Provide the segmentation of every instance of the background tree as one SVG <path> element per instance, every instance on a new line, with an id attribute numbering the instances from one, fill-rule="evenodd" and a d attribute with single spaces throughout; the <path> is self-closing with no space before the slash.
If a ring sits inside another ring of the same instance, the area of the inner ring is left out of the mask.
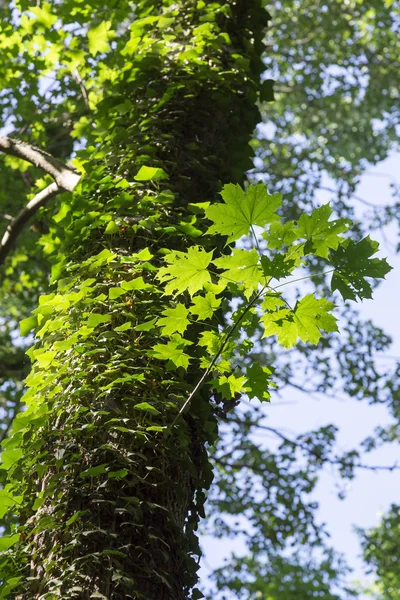
<path id="1" fill-rule="evenodd" d="M 340 192 L 335 207 L 344 217 L 353 213 L 347 202 L 364 167 L 363 158 L 384 157 L 395 141 L 396 91 L 392 86 L 391 71 L 397 60 L 389 61 L 389 71 L 375 68 L 369 83 L 382 98 L 380 115 L 392 115 L 378 128 L 376 136 L 365 124 L 379 110 L 372 90 L 364 103 L 357 96 L 366 85 L 364 54 L 380 41 L 381 45 L 391 36 L 395 56 L 396 6 L 363 8 L 358 2 L 343 11 L 343 4 L 310 6 L 311 21 L 305 11 L 300 15 L 295 3 L 276 4 L 275 28 L 277 58 L 267 54 L 267 65 L 278 79 L 276 101 L 268 105 L 268 118 L 274 122 L 273 140 L 253 142 L 268 171 L 272 190 L 284 189 L 286 216 L 298 217 L 301 209 L 313 202 L 326 172 L 334 176 Z M 35 8 L 15 32 L 17 13 L 5 15 L 3 45 L 10 59 L 3 64 L 3 115 L 18 137 L 50 150 L 58 158 L 67 158 L 72 148 L 70 134 L 89 149 L 75 165 L 79 168 L 98 147 L 104 148 L 116 131 L 117 138 L 126 136 L 116 124 L 132 117 L 125 95 L 110 123 L 111 107 L 106 103 L 99 107 L 98 100 L 114 91 L 118 70 L 143 69 L 143 60 L 138 65 L 136 37 L 128 31 L 130 9 L 122 3 L 102 8 L 64 3 L 61 7 L 45 4 Z M 321 543 L 312 503 L 305 496 L 315 486 L 318 469 L 328 460 L 334 461 L 350 476 L 359 459 L 357 452 L 341 458 L 333 451 L 334 428 L 306 434 L 299 440 L 282 439 L 282 450 L 260 453 L 251 435 L 256 426 L 266 427 L 259 414 L 227 416 L 226 433 L 214 458 L 224 471 L 216 478 L 222 494 L 215 485 L 211 505 L 217 514 L 216 533 L 234 534 L 235 529 L 223 514 L 252 512 L 254 529 L 249 542 L 255 560 L 240 561 L 241 573 L 266 573 L 273 580 L 272 572 L 292 572 L 291 586 L 305 595 L 306 589 L 299 587 L 298 568 L 313 573 L 312 565 L 298 556 L 285 562 L 281 557 L 287 542 L 303 543 L 310 533 L 313 546 Z M 396 399 L 397 373 L 381 374 L 375 364 L 374 350 L 389 346 L 389 338 L 376 328 L 356 320 L 348 308 L 344 316 L 349 320 L 344 336 L 321 342 L 316 355 L 309 345 L 300 345 L 298 352 L 282 353 L 277 345 L 261 346 L 256 342 L 252 357 L 269 366 L 273 361 L 281 389 L 285 385 L 302 386 L 297 375 L 300 369 L 318 383 L 308 391 L 336 391 L 344 384 L 354 395 L 392 403 Z M 3 405 L 12 413 L 20 400 L 22 374 L 27 369 L 20 345 L 12 342 L 16 321 L 29 316 L 39 293 L 47 291 L 47 273 L 62 236 L 51 221 L 55 203 L 40 211 L 31 230 L 25 229 L 6 265 L 2 289 L 4 314 L 9 320 L 5 336 L 8 360 L 15 367 L 4 372 Z M 9 177 L 10 166 L 20 171 L 23 164 L 14 158 L 6 157 L 3 215 L 15 215 L 25 202 L 24 192 L 40 172 L 29 166 L 23 178 Z M 239 136 L 230 135 L 229 153 L 223 159 L 221 142 L 214 167 L 220 181 L 240 181 L 242 171 L 252 163 L 245 163 L 246 145 Z M 243 493 L 255 489 L 252 475 L 243 475 L 243 464 L 251 465 L 268 497 L 263 497 L 265 509 L 259 510 L 260 496 Z M 197 188 L 191 186 L 192 203 L 211 196 L 203 190 L 204 181 L 211 186 L 210 167 L 208 163 Z M 200 110 L 198 103 L 190 121 L 202 128 L 208 117 L 201 117 L 215 106 L 209 102 Z M 258 116 L 249 108 L 255 96 L 251 94 L 241 116 L 249 114 L 246 133 L 255 125 Z M 380 226 L 395 214 L 392 209 L 374 212 L 374 223 Z M 198 225 L 193 214 L 181 228 L 188 237 Z M 70 223 L 68 208 L 61 208 L 58 218 L 61 230 Z M 368 32 L 358 44 L 345 42 L 357 29 Z M 226 570 L 219 578 L 220 585 L 237 587 Z M 112 183 L 100 177 L 102 193 L 111 195 Z M 205 27 L 199 37 L 206 38 L 212 52 L 216 44 Z M 354 77 L 333 70 L 344 61 Z M 329 571 L 325 584 L 336 581 L 341 569 Z M 263 87 L 263 98 L 271 99 L 271 83 L 267 80 Z M 318 290 L 329 293 L 322 278 L 314 278 Z M 330 64 L 331 87 L 320 85 L 327 80 L 324 68 Z M 309 264 L 311 274 L 321 270 L 320 260 Z M 307 470 L 295 461 L 299 456 L 309 461 Z M 378 33 L 377 21 L 384 20 L 386 33 Z M 376 52 L 369 52 L 370 71 L 376 61 Z M 346 133 L 356 126 L 360 141 Z M 260 578 L 249 594 L 262 590 Z M 113 149 L 113 161 L 118 162 L 121 150 Z M 54 15 L 71 25 L 61 28 Z M 257 560 L 268 554 L 270 566 Z M 168 22 L 160 30 L 168 35 Z M 338 168 L 337 155 L 345 157 Z M 313 46 L 306 40 L 313 34 Z M 229 452 L 235 461 L 226 461 Z M 21 53 L 21 41 L 25 47 L 25 55 Z M 311 583 L 307 593 L 314 593 Z M 57 279 L 57 266 L 52 271 Z"/>

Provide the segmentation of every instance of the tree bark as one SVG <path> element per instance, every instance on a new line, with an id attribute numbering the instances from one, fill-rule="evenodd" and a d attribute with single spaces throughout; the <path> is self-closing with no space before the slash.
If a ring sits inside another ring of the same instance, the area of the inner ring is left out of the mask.
<path id="1" fill-rule="evenodd" d="M 138 19 L 163 15 L 166 29 L 144 19 L 135 53 L 128 56 L 118 83 L 107 94 L 97 113 L 98 144 L 85 164 L 86 173 L 73 196 L 68 214 L 60 223 L 63 228 L 59 262 L 52 273 L 58 281 L 57 293 L 43 299 L 37 311 L 40 341 L 30 353 L 35 362 L 28 380 L 27 411 L 17 420 L 13 439 L 18 441 L 24 455 L 10 470 L 24 499 L 21 505 L 22 539 L 12 558 L 23 578 L 13 597 L 25 600 L 52 598 L 178 600 L 189 598 L 196 581 L 198 546 L 194 532 L 203 513 L 204 495 L 213 478 L 205 447 L 216 439 L 217 425 L 206 391 L 200 391 L 171 428 L 182 404 L 204 372 L 195 361 L 188 370 L 168 370 L 163 362 L 153 358 L 149 350 L 157 341 L 157 328 L 142 328 L 169 305 L 147 262 L 134 255 L 147 248 L 154 257 L 152 264 L 160 264 L 164 249 L 186 250 L 206 224 L 199 218 L 193 226 L 188 204 L 215 200 L 224 182 L 240 182 L 250 160 L 249 140 L 259 117 L 256 101 L 262 67 L 260 56 L 267 15 L 259 0 L 241 0 L 211 3 L 162 0 L 139 2 Z M 155 181 L 134 180 L 142 164 L 163 169 L 168 178 Z M 111 300 L 109 289 L 127 285 L 129 291 Z M 135 290 L 134 280 L 141 277 L 150 288 Z M 192 340 L 195 346 L 203 325 L 193 326 Z M 203 34 L 210 25 L 212 34 L 210 40 Z M 111 219 L 117 228 L 105 230 Z"/>

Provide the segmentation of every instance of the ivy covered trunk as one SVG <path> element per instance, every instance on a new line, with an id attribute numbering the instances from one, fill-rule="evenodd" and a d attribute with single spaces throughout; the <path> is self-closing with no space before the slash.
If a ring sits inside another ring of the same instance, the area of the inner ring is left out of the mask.
<path id="1" fill-rule="evenodd" d="M 259 117 L 257 108 L 263 31 L 268 16 L 260 0 L 194 1 L 145 0 L 139 3 L 126 50 L 126 65 L 96 112 L 94 142 L 79 157 L 85 173 L 73 197 L 66 196 L 55 220 L 58 224 L 59 261 L 52 267 L 56 291 L 42 298 L 36 313 L 38 342 L 30 352 L 34 367 L 27 381 L 26 410 L 15 420 L 13 434 L 7 442 L 3 459 L 10 472 L 9 500 L 17 505 L 22 529 L 21 539 L 3 561 L 1 577 L 10 577 L 10 596 L 22 599 L 81 598 L 172 600 L 200 597 L 195 590 L 198 548 L 195 532 L 212 475 L 206 449 L 218 432 L 206 387 L 196 395 L 186 410 L 179 412 L 205 370 L 196 346 L 204 326 L 200 321 L 191 327 L 191 363 L 186 362 L 181 336 L 162 345 L 159 318 L 175 305 L 172 297 L 167 297 L 154 274 L 167 250 L 181 251 L 202 240 L 205 222 L 197 203 L 213 201 L 224 183 L 240 181 L 251 162 L 249 140 Z"/>

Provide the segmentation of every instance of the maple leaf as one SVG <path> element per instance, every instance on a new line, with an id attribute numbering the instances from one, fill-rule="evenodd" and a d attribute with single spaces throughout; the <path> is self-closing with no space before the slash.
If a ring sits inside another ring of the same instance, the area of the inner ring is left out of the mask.
<path id="1" fill-rule="evenodd" d="M 230 376 L 222 375 L 222 376 L 212 380 L 211 383 L 214 389 L 218 392 L 227 400 L 234 398 L 236 394 L 239 394 L 245 391 L 245 384 L 247 380 L 246 376 L 237 376 L 234 374 L 228 375 Z"/>
<path id="2" fill-rule="evenodd" d="M 282 308 L 268 311 L 260 318 L 264 326 L 264 332 L 263 337 L 267 337 L 271 335 L 277 335 L 279 343 L 284 347 L 289 348 L 295 345 L 299 337 L 304 342 L 309 342 L 316 345 L 322 336 L 321 330 L 331 332 L 338 331 L 336 318 L 329 312 L 334 308 L 334 304 L 325 299 L 316 299 L 313 294 L 309 294 L 297 303 L 295 309 Z M 279 306 L 281 299 L 277 298 L 274 305 Z"/>
<path id="3" fill-rule="evenodd" d="M 170 361 L 177 367 L 182 367 L 187 370 L 191 357 L 184 352 L 185 346 L 193 344 L 191 342 L 182 338 L 179 334 L 175 334 L 166 344 L 158 344 L 153 347 L 152 353 L 155 358 L 162 360 Z"/>
<path id="4" fill-rule="evenodd" d="M 249 186 L 245 192 L 239 185 L 229 184 L 225 185 L 221 193 L 224 203 L 210 205 L 205 211 L 207 218 L 215 223 L 207 231 L 208 234 L 220 234 L 228 237 L 227 244 L 236 240 L 245 235 L 248 235 L 252 226 L 263 226 L 277 219 L 276 211 L 281 204 L 281 194 L 270 195 L 267 190 L 264 184 L 261 182 L 256 185 Z"/>
<path id="5" fill-rule="evenodd" d="M 167 336 L 177 332 L 182 334 L 186 329 L 189 323 L 188 316 L 188 310 L 182 303 L 178 303 L 176 307 L 167 309 L 162 312 L 164 316 L 158 319 L 157 324 L 162 327 L 162 335 Z"/>
<path id="6" fill-rule="evenodd" d="M 247 368 L 246 373 L 247 381 L 245 391 L 249 398 L 252 399 L 256 398 L 260 401 L 266 401 L 270 399 L 270 395 L 268 389 L 271 385 L 272 370 L 265 366 L 261 366 L 259 362 L 255 362 L 248 367 Z"/>
<path id="7" fill-rule="evenodd" d="M 189 310 L 193 314 L 197 315 L 200 320 L 211 318 L 214 313 L 219 307 L 221 303 L 221 299 L 217 298 L 213 293 L 209 292 L 204 296 L 197 296 L 193 299 L 193 303 Z"/>
<path id="8" fill-rule="evenodd" d="M 378 251 L 379 247 L 378 242 L 371 240 L 369 236 L 358 242 L 347 240 L 335 251 L 331 252 L 330 258 L 332 263 L 335 268 L 335 272 L 331 281 L 331 291 L 338 290 L 344 299 L 354 300 L 372 297 L 372 288 L 366 277 L 382 279 L 392 268 L 385 259 L 369 258 Z"/>
<path id="9" fill-rule="evenodd" d="M 298 222 L 298 232 L 301 237 L 305 237 L 312 245 L 313 251 L 315 255 L 320 256 L 324 258 L 328 258 L 330 248 L 336 250 L 344 238 L 339 234 L 347 231 L 351 225 L 351 221 L 343 218 L 331 221 L 329 219 L 333 212 L 328 203 L 314 210 L 311 215 L 302 214 Z"/>
<path id="10" fill-rule="evenodd" d="M 157 276 L 161 282 L 167 282 L 165 289 L 165 294 L 174 296 L 187 291 L 192 296 L 197 292 L 203 288 L 205 284 L 211 282 L 211 276 L 207 269 L 212 259 L 213 252 L 206 252 L 204 249 L 197 246 L 189 247 L 187 253 L 178 251 L 172 252 L 165 256 L 165 260 L 168 264 L 167 266 L 160 268 Z"/>
<path id="11" fill-rule="evenodd" d="M 214 260 L 213 264 L 225 271 L 221 276 L 221 281 L 241 283 L 245 286 L 245 294 L 248 298 L 256 288 L 257 290 L 259 284 L 263 282 L 263 277 L 259 262 L 259 256 L 255 248 L 250 251 L 241 249 L 235 249 L 231 255 L 222 257 Z"/>
<path id="12" fill-rule="evenodd" d="M 279 221 L 272 223 L 268 231 L 263 233 L 262 236 L 267 242 L 268 248 L 281 250 L 286 245 L 290 245 L 300 237 L 296 224 L 292 220 L 284 224 Z"/>

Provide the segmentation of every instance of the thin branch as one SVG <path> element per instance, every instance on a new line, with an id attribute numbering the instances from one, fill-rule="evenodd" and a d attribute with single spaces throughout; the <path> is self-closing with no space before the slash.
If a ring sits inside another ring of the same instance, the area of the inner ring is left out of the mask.
<path id="1" fill-rule="evenodd" d="M 0 150 L 5 153 L 27 161 L 28 162 L 41 169 L 53 177 L 59 188 L 69 191 L 73 190 L 79 181 L 80 177 L 73 169 L 60 162 L 50 154 L 45 151 L 20 140 L 18 140 L 5 136 L 0 136 Z"/>
<path id="2" fill-rule="evenodd" d="M 3 264 L 16 239 L 23 229 L 28 220 L 37 212 L 40 207 L 45 205 L 48 200 L 64 190 L 55 182 L 54 182 L 36 195 L 19 213 L 15 219 L 9 224 L 0 242 L 0 265 Z"/>
<path id="3" fill-rule="evenodd" d="M 207 377 L 212 370 L 218 359 L 221 355 L 233 333 L 234 333 L 247 313 L 262 295 L 266 287 L 263 287 L 248 304 L 243 311 L 236 322 L 234 323 L 226 333 L 221 345 L 201 377 L 181 408 L 170 426 L 171 431 L 179 417 L 190 403 L 192 399 L 200 388 Z"/>

